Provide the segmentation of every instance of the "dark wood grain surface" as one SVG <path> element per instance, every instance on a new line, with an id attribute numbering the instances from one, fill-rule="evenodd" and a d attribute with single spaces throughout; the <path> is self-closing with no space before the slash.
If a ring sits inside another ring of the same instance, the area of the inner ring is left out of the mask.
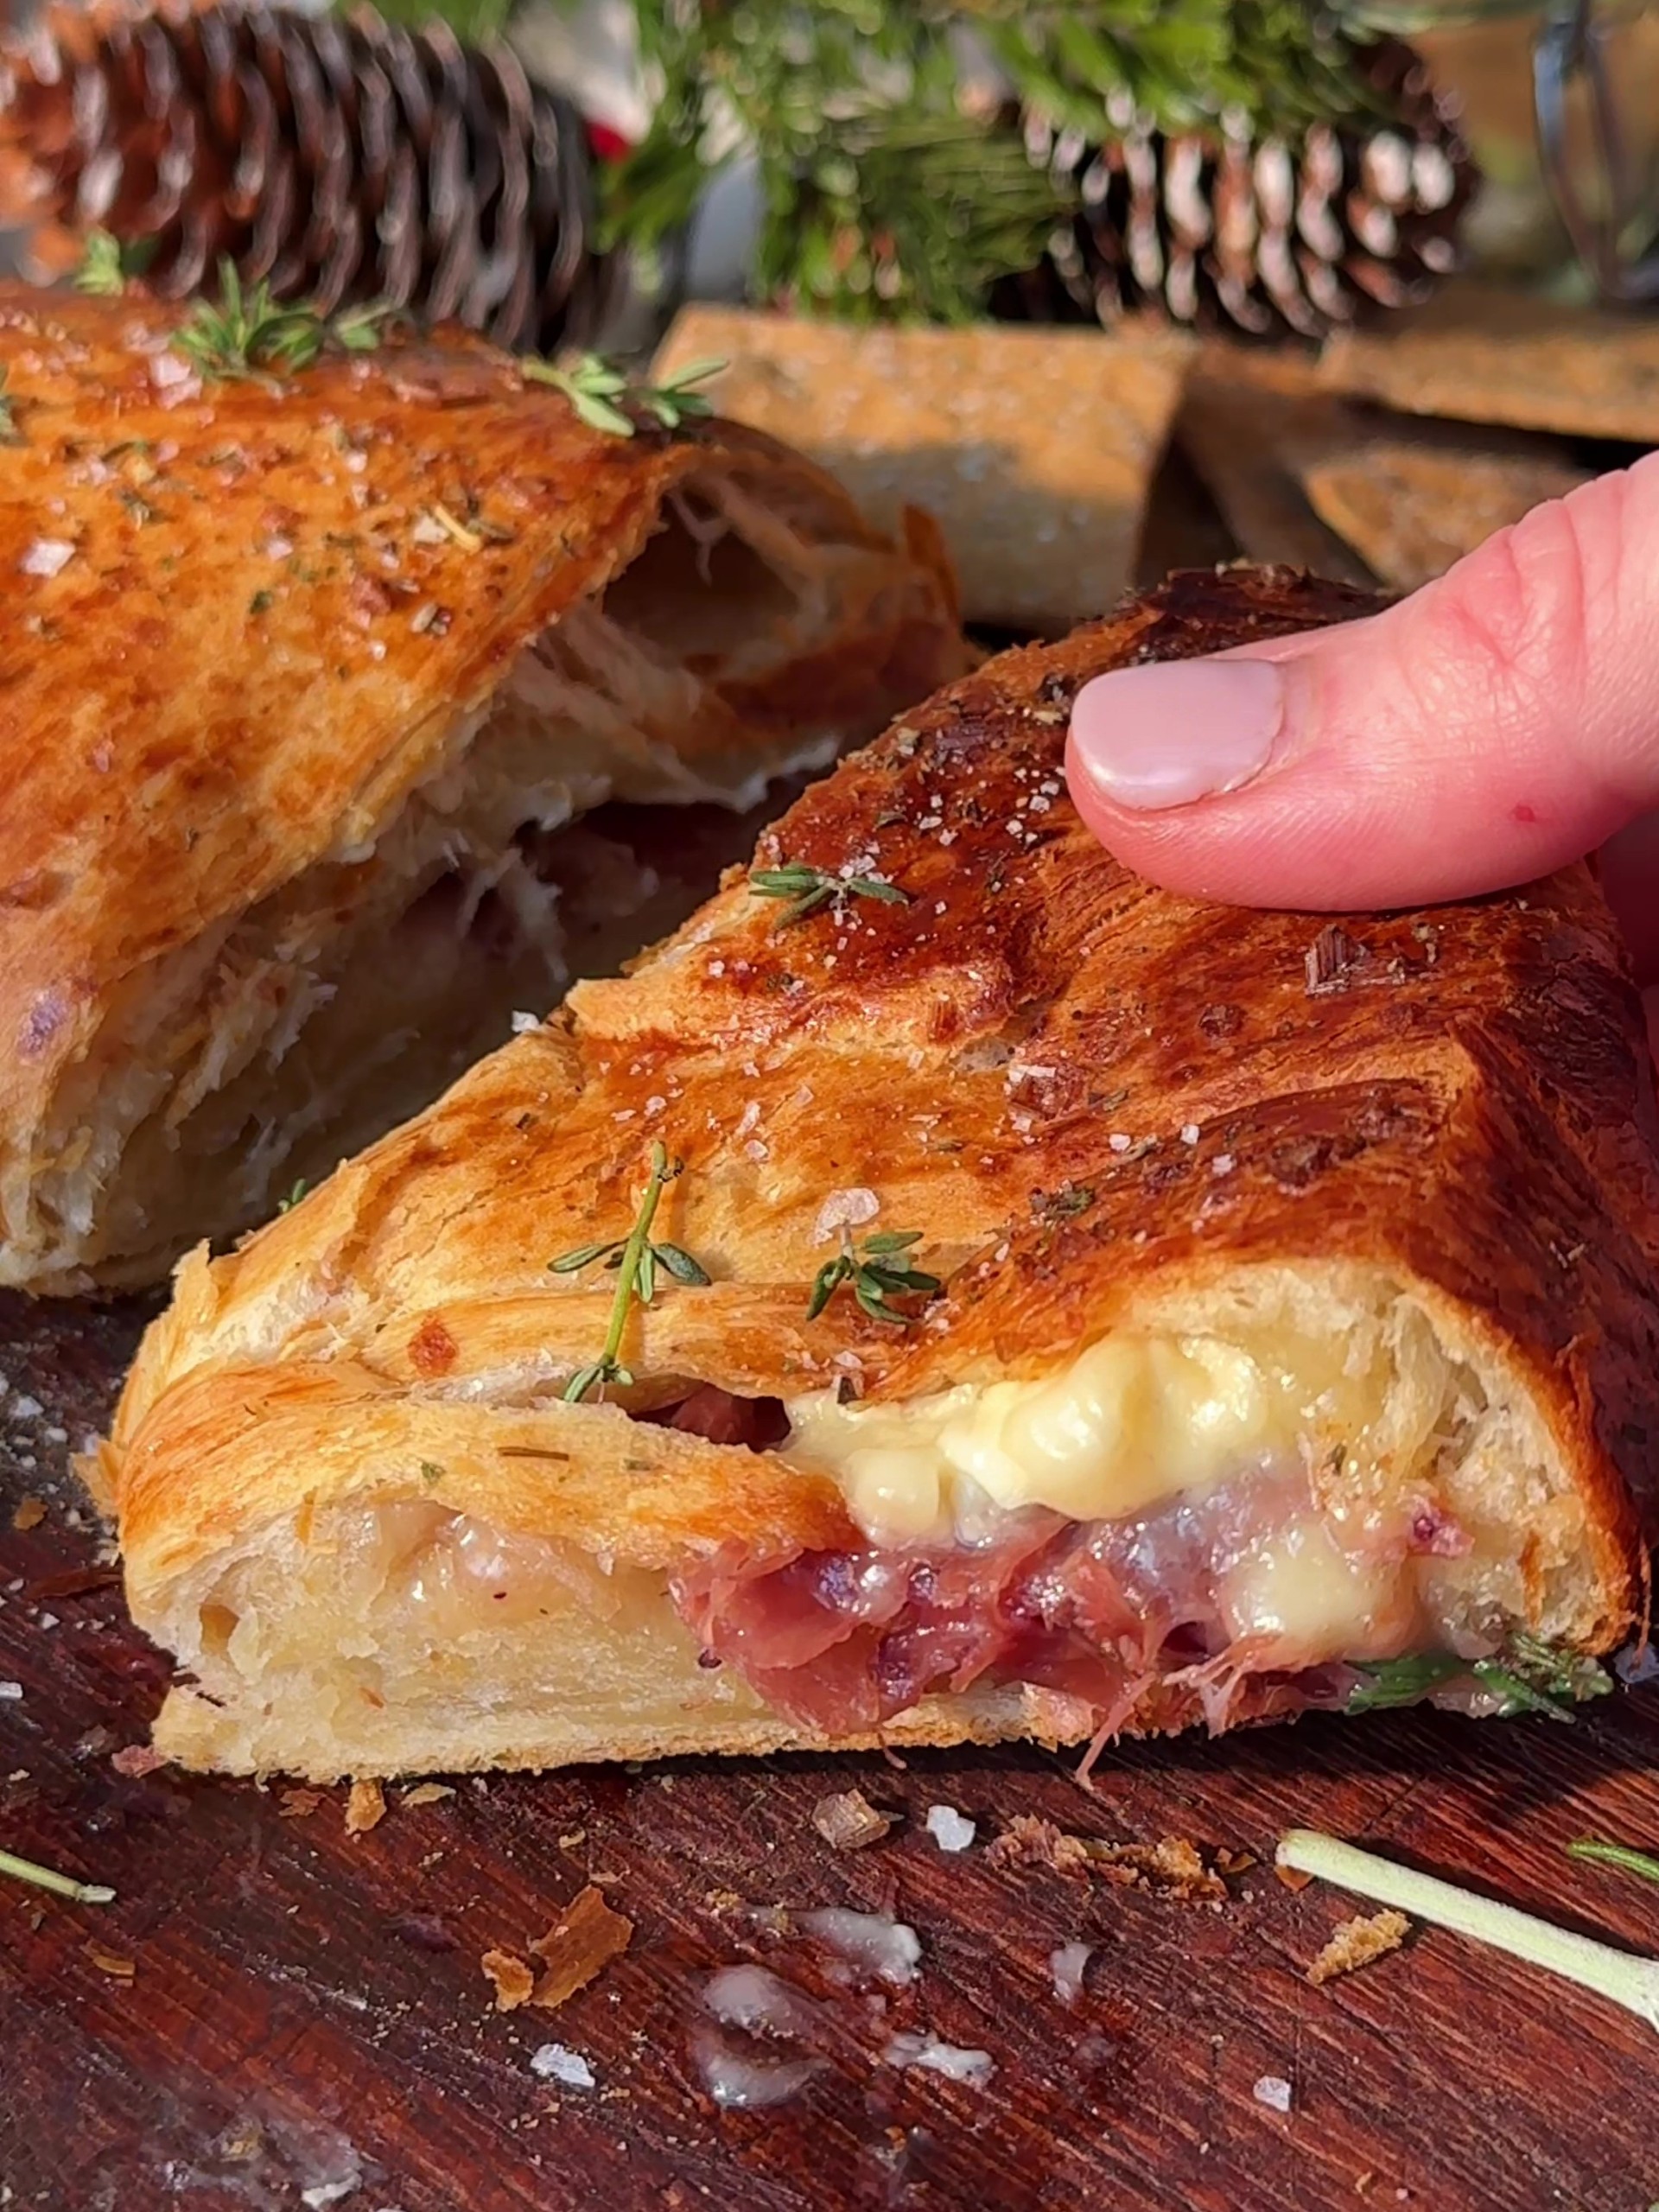
<path id="1" fill-rule="evenodd" d="M 67 1456 L 104 1418 L 139 1317 L 0 1302 L 0 1677 L 23 1688 L 0 1703 L 0 1844 L 118 1888 L 113 1906 L 81 1907 L 0 1884 L 0 2202 L 79 2212 L 214 2212 L 341 2203 L 361 2212 L 524 2212 L 524 2208 L 913 2208 L 913 2212 L 1644 2212 L 1659 2196 L 1659 2042 L 1640 2024 L 1577 1992 L 1433 1931 L 1351 1978 L 1312 1989 L 1302 1971 L 1351 1903 L 1317 1885 L 1293 1895 L 1261 1866 L 1230 1878 L 1225 1904 L 1193 1904 L 988 1862 L 985 1843 L 1020 1810 L 1111 1840 L 1179 1836 L 1266 1858 L 1285 1824 L 1327 1826 L 1633 1946 L 1659 1951 L 1659 1891 L 1564 1859 L 1562 1845 L 1585 1832 L 1659 1844 L 1659 1695 L 1638 1691 L 1599 1704 L 1572 1727 L 1390 1717 L 1131 1748 L 1103 1762 L 1091 1798 L 1058 1759 L 1014 1751 L 705 1764 L 471 1782 L 348 1838 L 339 1791 L 304 1817 L 284 1816 L 282 1786 L 120 1773 L 111 1755 L 142 1740 L 167 1668 L 125 1621 L 119 1591 L 97 1572 L 100 1532 L 67 1472 Z M 756 1959 L 821 2000 L 820 2070 L 796 2101 L 765 2112 L 721 2111 L 706 2093 L 690 2046 L 711 1968 Z M 538 1936 L 589 1878 L 638 1923 L 632 1948 L 559 2012 L 493 2012 L 480 1955 Z M 833 1984 L 825 1953 L 745 1908 L 830 1904 L 896 1912 L 921 1936 L 921 1975 L 885 1999 Z M 837 1854 L 810 1825 L 820 1796 L 855 1783 L 905 1821 L 873 1848 Z M 889 2038 L 907 2029 L 990 2053 L 997 2070 L 982 2088 L 881 2063 Z M 1097 1944 L 1082 2001 L 1068 2010 L 1053 1993 L 1048 1955 L 1075 1939 Z M 531 2053 L 553 2040 L 589 2062 L 594 2088 L 562 2088 L 531 2071 Z M 923 1826 L 931 1803 L 950 1803 L 980 1824 L 969 1850 L 946 1856 Z M 1287 2114 L 1255 2100 L 1261 2076 L 1293 2085 Z M 33 1529 L 10 1525 L 25 1498 L 46 1506 Z M 134 1967 L 120 1980 L 89 1955 L 87 1943 Z"/>

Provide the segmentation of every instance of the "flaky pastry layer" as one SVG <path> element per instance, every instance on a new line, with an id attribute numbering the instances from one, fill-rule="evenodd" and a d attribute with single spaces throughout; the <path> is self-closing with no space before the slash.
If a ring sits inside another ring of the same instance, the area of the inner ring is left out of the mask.
<path id="1" fill-rule="evenodd" d="M 702 1386 L 789 1408 L 850 1392 L 860 1416 L 1053 1380 L 1093 1347 L 1165 1342 L 1145 1374 L 1227 1375 L 1243 1359 L 1280 1411 L 1234 1435 L 1235 1464 L 1183 1459 L 1192 1489 L 1094 1523 L 1122 1582 L 1124 1534 L 1191 1507 L 1211 1612 L 1236 1647 L 1310 1666 L 1427 1648 L 1482 1654 L 1521 1629 L 1586 1652 L 1611 1649 L 1641 1617 L 1655 1469 L 1654 1122 L 1636 1002 L 1604 905 L 1584 872 L 1426 916 L 1242 915 L 1155 893 L 1115 866 L 1070 810 L 1059 770 L 1067 705 L 1078 683 L 1124 660 L 1211 649 L 1361 611 L 1357 597 L 1269 572 L 1181 581 L 1058 647 L 1010 655 L 938 696 L 813 791 L 763 840 L 760 859 L 890 881 L 902 901 L 842 896 L 788 924 L 740 877 L 626 979 L 580 986 L 564 1014 L 507 1047 L 230 1257 L 193 1256 L 139 1355 L 99 1477 L 119 1516 L 133 1613 L 186 1667 L 158 1740 L 193 1762 L 335 1771 L 758 1747 L 872 1733 L 815 1730 L 747 1675 L 724 1583 L 892 1559 L 845 1469 L 797 1431 L 757 1452 L 643 1420 Z M 626 1231 L 654 1138 L 683 1159 L 654 1224 L 712 1277 L 630 1313 L 621 1404 L 563 1403 L 563 1386 L 602 1344 L 614 1278 L 549 1270 L 556 1255 Z M 1001 1732 L 1080 1740 L 1102 1726 L 1102 1700 L 983 1680 L 889 1716 L 885 1732 L 935 1742 Z M 839 1295 L 810 1320 L 807 1289 L 842 1237 L 918 1230 L 911 1257 L 945 1285 L 901 1330 Z M 1353 1621 L 1315 1618 L 1332 1580 L 1274 1584 L 1268 1540 L 1306 1560 L 1325 1542 L 1363 1569 Z M 1216 1688 L 1207 1662 L 1149 1680 L 1121 1726 L 1183 1726 Z M 429 1554 L 449 1608 L 440 1635 L 403 1604 L 411 1563 Z M 1270 1667 L 1229 1710 L 1268 1716 L 1301 1697 Z M 500 1575 L 457 1580 L 454 1557 L 500 1543 Z M 330 1641 L 333 1618 L 368 1618 L 359 1649 Z M 698 1637 L 729 1633 L 717 1668 Z"/>

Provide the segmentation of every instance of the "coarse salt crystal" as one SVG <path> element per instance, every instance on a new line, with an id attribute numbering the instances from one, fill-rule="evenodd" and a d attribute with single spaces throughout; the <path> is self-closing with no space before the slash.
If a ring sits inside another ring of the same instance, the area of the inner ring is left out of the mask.
<path id="1" fill-rule="evenodd" d="M 1218 1178 L 1226 1176 L 1233 1171 L 1236 1164 L 1235 1156 L 1226 1152 L 1217 1155 L 1211 1163 L 1211 1173 Z"/>
<path id="2" fill-rule="evenodd" d="M 1199 1124 L 1190 1122 L 1182 1126 L 1179 1134 L 1181 1141 L 1189 1146 L 1195 1146 L 1199 1142 L 1201 1134 Z"/>
<path id="3" fill-rule="evenodd" d="M 954 2046 L 938 2040 L 930 2032 L 901 2034 L 891 2039 L 883 2055 L 887 2063 L 900 2069 L 919 2069 L 938 2073 L 952 2079 L 976 2084 L 986 2082 L 996 2070 L 995 2062 L 987 2050 Z"/>
<path id="4" fill-rule="evenodd" d="M 883 1915 L 868 1914 L 849 1909 L 828 1907 L 798 1915 L 798 1925 L 832 1950 L 849 1967 L 871 1974 L 893 1986 L 905 1986 L 916 1979 L 921 1955 L 920 1940 L 912 1928 Z"/>
<path id="5" fill-rule="evenodd" d="M 37 1418 L 44 1409 L 41 1402 L 30 1395 L 22 1394 L 12 1401 L 12 1411 L 19 1419 L 30 1420 Z"/>
<path id="6" fill-rule="evenodd" d="M 1075 2004 L 1083 1993 L 1087 1964 L 1097 1947 L 1080 1942 L 1075 1942 L 1058 1948 L 1051 1953 L 1049 1961 L 1052 1984 L 1057 1996 L 1068 2006 Z"/>
<path id="7" fill-rule="evenodd" d="M 541 1027 L 540 1018 L 531 1012 L 516 1009 L 511 1015 L 512 1033 L 515 1035 L 523 1035 L 533 1033 Z"/>
<path id="8" fill-rule="evenodd" d="M 831 1191 L 824 1198 L 814 1224 L 813 1242 L 819 1244 L 830 1241 L 842 1228 L 858 1228 L 874 1219 L 880 1212 L 880 1201 L 875 1192 L 862 1185 Z"/>
<path id="9" fill-rule="evenodd" d="M 62 1445 L 67 1442 L 67 1431 L 60 1426 L 53 1425 L 48 1427 L 43 1432 L 44 1438 L 47 1442 L 55 1445 Z"/>
<path id="10" fill-rule="evenodd" d="M 1127 1153 L 1132 1147 L 1132 1139 L 1128 1134 L 1116 1133 L 1109 1135 L 1108 1140 L 1109 1149 L 1116 1154 Z"/>
<path id="11" fill-rule="evenodd" d="M 925 1816 L 925 1827 L 942 1852 L 955 1853 L 966 1850 L 974 1842 L 977 1825 L 950 1805 L 936 1804 L 930 1807 Z"/>
<path id="12" fill-rule="evenodd" d="M 1287 2113 L 1291 2109 L 1293 2092 L 1291 2083 L 1282 2076 L 1263 2075 L 1254 2082 L 1252 2095 L 1256 2101 L 1278 2113 Z"/>
<path id="13" fill-rule="evenodd" d="M 22 1683 L 16 1681 L 0 1681 L 0 1700 L 18 1701 L 23 1698 L 24 1693 Z"/>
<path id="14" fill-rule="evenodd" d="M 190 396 L 184 388 L 201 389 L 200 374 L 189 361 L 168 351 L 164 351 L 151 359 L 149 371 L 151 382 L 161 391 L 171 392 L 179 397 Z"/>
<path id="15" fill-rule="evenodd" d="M 584 2056 L 559 2044 L 550 2042 L 537 2048 L 530 2059 L 531 2070 L 540 2078 L 554 2080 L 567 2087 L 590 2090 L 595 2086 L 595 2077 L 589 2063 Z"/>
<path id="16" fill-rule="evenodd" d="M 702 2005 L 721 2024 L 737 2027 L 754 2036 L 770 2035 L 787 2039 L 804 2037 L 811 2032 L 819 2019 L 819 2007 L 810 1998 L 768 1968 L 753 1962 L 718 1968 L 708 1980 L 702 1993 Z"/>
<path id="17" fill-rule="evenodd" d="M 37 537 L 25 550 L 18 563 L 21 573 L 33 576 L 49 578 L 56 576 L 74 556 L 76 549 L 72 542 Z"/>
<path id="18" fill-rule="evenodd" d="M 822 2069 L 824 2062 L 813 2056 L 788 2059 L 755 2059 L 734 2050 L 718 2030 L 702 2024 L 692 2032 L 691 2050 L 708 2094 L 721 2108 L 741 2110 L 764 2109 L 789 2101 Z"/>

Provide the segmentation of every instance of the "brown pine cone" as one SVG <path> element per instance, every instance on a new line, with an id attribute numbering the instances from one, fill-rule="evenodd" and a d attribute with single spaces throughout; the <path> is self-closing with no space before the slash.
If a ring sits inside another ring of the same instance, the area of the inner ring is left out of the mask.
<path id="1" fill-rule="evenodd" d="M 1419 298 L 1457 263 L 1459 227 L 1478 181 L 1472 157 L 1456 125 L 1457 104 L 1431 84 L 1425 65 L 1408 46 L 1390 38 L 1369 48 L 1363 59 L 1378 111 L 1344 127 L 1315 124 L 1299 146 L 1224 131 L 1165 136 L 1128 120 L 1122 134 L 1091 146 L 1077 131 L 1057 132 L 1037 117 L 1024 118 L 1028 149 L 1082 204 L 1040 267 L 996 289 L 992 312 L 1013 320 L 1114 321 L 1126 309 L 1156 307 L 1179 322 L 1314 336 L 1354 319 L 1368 302 L 1391 307 Z"/>
<path id="2" fill-rule="evenodd" d="M 512 348 L 588 342 L 604 310 L 608 269 L 594 247 L 591 159 L 581 117 L 560 94 L 531 83 L 509 48 L 463 47 L 441 22 L 411 34 L 362 9 L 347 18 L 305 16 L 247 0 L 80 9 L 59 0 L 0 54 L 0 218 L 35 225 L 31 257 L 40 275 L 73 265 L 87 232 L 105 229 L 126 245 L 154 244 L 144 281 L 167 297 L 211 289 L 221 256 L 249 283 L 266 279 L 277 299 L 308 298 L 322 311 L 377 299 L 432 321 L 455 318 Z"/>

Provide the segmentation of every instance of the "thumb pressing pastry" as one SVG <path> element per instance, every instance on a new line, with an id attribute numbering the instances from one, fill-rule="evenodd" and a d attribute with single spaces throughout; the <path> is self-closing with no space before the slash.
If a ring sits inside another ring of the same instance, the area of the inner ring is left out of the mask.
<path id="1" fill-rule="evenodd" d="M 1053 648 L 1012 652 L 939 695 L 804 797 L 715 899 L 625 980 L 594 982 L 228 1258 L 193 1255 L 140 1353 L 96 1477 L 118 1515 L 131 1612 L 184 1670 L 157 1723 L 158 1746 L 188 1764 L 328 1777 L 698 1751 L 1029 1736 L 1066 1742 L 1434 1696 L 1482 1713 L 1570 1700 L 1642 1614 L 1659 1420 L 1659 1312 L 1640 1225 L 1655 1197 L 1654 1124 L 1635 1001 L 1600 894 L 1585 871 L 1422 916 L 1245 914 L 1166 895 L 1125 874 L 1085 832 L 1060 779 L 1067 708 L 1081 680 L 1127 661 L 1226 647 L 1367 610 L 1367 596 L 1268 570 L 1182 579 Z"/>
<path id="2" fill-rule="evenodd" d="M 0 285 L 0 1281 L 50 1292 L 153 1281 L 194 1239 L 236 1229 L 430 1098 L 528 1007 L 542 1012 L 566 982 L 565 945 L 611 918 L 610 957 L 650 880 L 622 845 L 568 825 L 601 804 L 752 805 L 780 772 L 818 764 L 966 664 L 944 569 L 918 518 L 911 551 L 873 532 L 829 477 L 766 436 L 709 421 L 665 430 L 601 378 L 573 399 L 475 340 L 419 343 L 362 320 L 337 332 L 254 296 L 193 314 L 137 297 L 61 298 Z"/>

